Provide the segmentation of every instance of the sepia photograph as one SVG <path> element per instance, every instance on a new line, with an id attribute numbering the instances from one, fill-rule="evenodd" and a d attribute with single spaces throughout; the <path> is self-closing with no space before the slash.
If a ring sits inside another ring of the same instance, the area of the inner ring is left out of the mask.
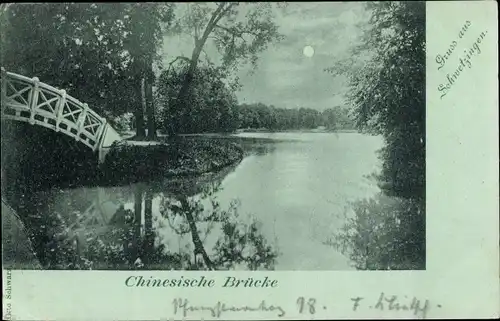
<path id="1" fill-rule="evenodd" d="M 22 3 L 0 5 L 2 258 L 4 270 L 131 270 L 298 271 L 426 270 L 426 3 L 421 1 L 388 2 L 324 2 Z M 481 52 L 471 51 L 471 62 Z"/>

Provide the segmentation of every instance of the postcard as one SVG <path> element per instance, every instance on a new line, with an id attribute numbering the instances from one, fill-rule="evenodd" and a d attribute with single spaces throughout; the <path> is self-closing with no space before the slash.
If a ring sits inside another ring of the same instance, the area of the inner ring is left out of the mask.
<path id="1" fill-rule="evenodd" d="M 232 320 L 496 318 L 500 316 L 498 118 L 498 15 L 495 1 L 386 1 L 382 2 L 301 2 L 9 3 L 0 6 L 2 240 L 3 320 Z"/>

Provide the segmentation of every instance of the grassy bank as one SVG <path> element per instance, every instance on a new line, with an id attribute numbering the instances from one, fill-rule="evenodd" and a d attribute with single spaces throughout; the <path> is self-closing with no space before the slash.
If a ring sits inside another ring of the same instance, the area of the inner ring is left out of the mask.
<path id="1" fill-rule="evenodd" d="M 186 176 L 194 176 L 217 171 L 240 161 L 244 155 L 241 148 L 233 142 L 215 139 L 204 139 L 179 137 L 179 138 L 153 145 L 137 145 L 127 142 L 114 146 L 107 156 L 102 168 L 102 179 L 108 183 L 131 182 L 147 179 Z"/>

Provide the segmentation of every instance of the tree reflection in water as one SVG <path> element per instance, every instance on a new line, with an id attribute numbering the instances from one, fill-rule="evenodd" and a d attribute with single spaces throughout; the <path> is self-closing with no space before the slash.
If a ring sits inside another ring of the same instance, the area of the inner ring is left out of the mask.
<path id="1" fill-rule="evenodd" d="M 215 196 L 220 188 L 220 183 L 214 183 L 203 189 L 200 198 L 183 196 L 162 199 L 161 213 L 168 221 L 173 230 L 180 235 L 190 234 L 192 239 L 194 264 L 189 267 L 195 269 L 226 269 L 243 268 L 252 270 L 263 269 L 273 269 L 277 253 L 268 243 L 260 232 L 260 227 L 258 221 L 243 222 L 238 214 L 239 202 L 233 201 L 228 209 L 222 209 Z M 202 237 L 206 240 L 208 236 L 214 229 L 218 229 L 220 235 L 212 248 L 212 255 L 207 254 Z M 204 204 L 203 200 L 209 200 L 209 205 Z M 178 221 L 175 227 L 173 221 Z M 200 227 L 204 225 L 204 230 Z"/>
<path id="2" fill-rule="evenodd" d="M 238 215 L 239 202 L 234 201 L 226 208 L 221 207 L 216 196 L 221 189 L 220 182 L 227 173 L 220 173 L 220 178 L 186 179 L 168 182 L 135 184 L 128 187 L 104 188 L 100 187 L 69 190 L 54 189 L 50 191 L 13 195 L 10 200 L 29 229 L 36 253 L 44 269 L 144 270 L 176 270 L 273 269 L 278 253 L 266 240 L 261 233 L 259 223 Z M 178 246 L 173 245 L 175 237 L 180 242 Z"/>
<path id="3" fill-rule="evenodd" d="M 240 216 L 238 212 L 240 204 L 234 200 L 227 208 L 222 208 L 216 199 L 221 187 L 221 182 L 235 167 L 228 167 L 216 173 L 194 178 L 173 179 L 114 187 L 92 187 L 35 189 L 28 184 L 10 184 L 8 191 L 2 191 L 2 195 L 16 211 L 27 228 L 38 258 L 44 269 L 93 269 L 128 270 L 139 269 L 164 270 L 273 269 L 278 253 L 267 241 L 261 233 L 261 227 L 257 221 L 248 221 L 245 215 Z M 275 145 L 264 143 L 253 147 L 249 153 L 255 155 L 264 154 Z M 172 238 L 182 239 L 183 245 L 173 246 Z"/>
<path id="4" fill-rule="evenodd" d="M 273 269 L 278 253 L 267 242 L 261 233 L 259 223 L 255 221 L 243 222 L 238 215 L 239 202 L 233 201 L 228 209 L 222 209 L 216 198 L 216 194 L 220 189 L 220 183 L 212 183 L 202 188 L 201 193 L 191 196 L 161 193 L 157 194 L 151 188 L 147 189 L 141 184 L 137 185 L 134 191 L 134 211 L 120 206 L 109 222 L 109 228 L 102 234 L 96 229 L 87 231 L 84 237 L 77 238 L 81 244 L 76 245 L 82 249 L 78 253 L 79 261 L 76 266 L 80 268 L 105 269 L 192 270 L 213 270 L 242 268 L 251 270 L 264 269 Z M 177 236 L 188 236 L 191 241 L 191 246 L 179 247 L 175 249 L 166 242 L 162 242 L 161 228 L 153 228 L 153 196 L 160 196 L 160 215 Z M 217 233 L 217 239 L 207 253 L 207 241 L 211 233 Z M 144 204 L 144 225 L 141 224 L 142 218 Z"/>
<path id="5" fill-rule="evenodd" d="M 273 269 L 278 254 L 262 235 L 259 223 L 255 221 L 246 222 L 238 214 L 239 202 L 234 202 L 222 209 L 215 197 L 220 188 L 220 183 L 234 168 L 229 167 L 211 175 L 188 179 L 174 179 L 157 183 L 151 182 L 119 187 L 87 187 L 67 188 L 54 186 L 40 189 L 26 182 L 10 181 L 6 190 L 1 194 L 20 216 L 28 230 L 34 249 L 41 264 L 46 269 L 114 269 L 119 270 L 142 269 L 173 270 L 224 269 Z M 269 141 L 241 138 L 241 143 L 245 145 L 251 155 L 264 155 L 276 146 Z M 165 230 L 154 223 L 166 224 L 170 238 L 179 237 L 189 241 L 189 245 L 175 247 L 165 240 Z"/>

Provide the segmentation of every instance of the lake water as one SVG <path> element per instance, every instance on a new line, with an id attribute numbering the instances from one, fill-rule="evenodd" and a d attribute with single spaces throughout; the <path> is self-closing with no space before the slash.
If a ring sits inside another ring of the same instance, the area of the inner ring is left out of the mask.
<path id="1" fill-rule="evenodd" d="M 376 152 L 383 144 L 381 137 L 352 133 L 242 133 L 227 139 L 239 140 L 248 155 L 238 164 L 219 173 L 194 179 L 165 179 L 154 182 L 112 187 L 83 187 L 72 189 L 54 189 L 20 196 L 16 207 L 26 219 L 31 229 L 37 253 L 46 269 L 202 269 L 208 266 L 218 269 L 333 270 L 352 269 L 349 260 L 330 245 L 325 244 L 345 222 L 344 213 L 349 210 L 350 202 L 373 196 L 378 190 L 375 181 L 366 176 L 379 170 L 380 164 Z"/>

